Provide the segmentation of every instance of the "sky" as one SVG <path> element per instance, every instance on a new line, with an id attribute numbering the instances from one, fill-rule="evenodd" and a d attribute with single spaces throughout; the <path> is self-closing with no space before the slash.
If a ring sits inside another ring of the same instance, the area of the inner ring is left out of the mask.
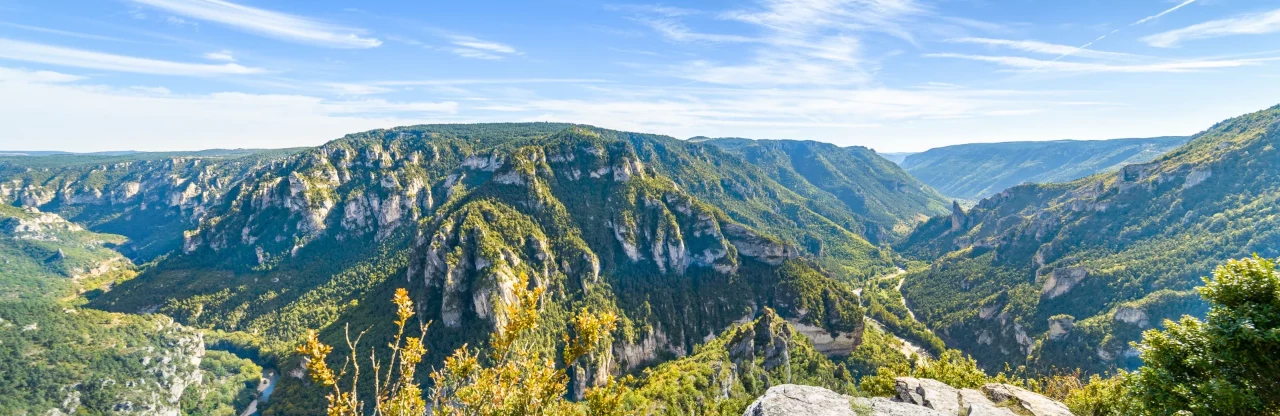
<path id="1" fill-rule="evenodd" d="M 1191 135 L 1225 119 L 1280 104 L 1280 2 L 1271 0 L 783 0 L 638 2 L 441 0 L 0 0 L 0 149 L 81 151 L 296 147 L 318 145 L 352 132 L 426 123 L 557 121 L 688 138 L 694 136 L 816 140 L 889 152 L 914 151 L 958 143 Z"/>

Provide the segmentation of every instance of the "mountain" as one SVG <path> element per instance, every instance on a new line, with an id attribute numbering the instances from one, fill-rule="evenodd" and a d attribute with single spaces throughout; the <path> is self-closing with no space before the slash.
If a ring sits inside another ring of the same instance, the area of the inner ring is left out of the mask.
<path id="1" fill-rule="evenodd" d="M 720 138 L 701 141 L 733 152 L 769 173 L 770 177 L 792 190 L 824 206 L 843 210 L 834 215 L 850 218 L 844 222 L 855 224 L 874 242 L 890 242 L 905 235 L 909 230 L 928 216 L 946 213 L 948 203 L 942 196 L 872 150 L 864 147 L 840 147 L 827 143 L 808 141 L 774 140 L 754 140 L 734 138 Z"/>
<path id="2" fill-rule="evenodd" d="M 148 265 L 136 276 L 93 294 L 88 306 L 123 313 L 163 313 L 182 325 L 235 333 L 234 350 L 262 356 L 258 362 L 283 374 L 266 414 L 309 414 L 320 410 L 316 388 L 295 375 L 299 361 L 291 352 L 308 328 L 319 328 L 326 343 L 339 344 L 346 322 L 353 328 L 371 326 L 389 313 L 383 300 L 397 287 L 406 287 L 432 325 L 426 360 L 433 363 L 463 344 L 480 345 L 504 322 L 513 287 L 525 275 L 531 285 L 546 288 L 547 343 L 538 348 L 556 348 L 555 331 L 565 326 L 572 311 L 587 308 L 613 310 L 622 318 L 611 356 L 598 368 L 628 374 L 686 355 L 736 323 L 751 320 L 770 307 L 823 353 L 844 354 L 858 347 L 865 328 L 857 295 L 847 283 L 894 271 L 893 255 L 883 243 L 915 222 L 946 210 L 941 198 L 868 149 L 852 149 L 813 159 L 827 148 L 811 143 L 776 142 L 736 147 L 557 123 L 414 126 L 352 134 L 316 148 L 273 151 L 224 151 L 196 154 L 62 155 L 0 158 L 0 200 L 56 213 L 92 231 L 123 235 L 112 247 L 125 258 Z M 828 166 L 813 169 L 808 160 L 822 160 Z M 366 336 L 383 340 L 389 334 L 374 331 Z"/>
<path id="3" fill-rule="evenodd" d="M 244 408 L 253 397 L 261 368 L 224 351 L 206 351 L 203 334 L 160 315 L 141 316 L 106 312 L 80 307 L 79 294 L 93 295 L 136 274 L 134 264 L 112 249 L 127 240 L 124 236 L 94 233 L 51 213 L 0 205 L 0 330 L 0 391 L 0 414 L 104 414 L 110 412 L 126 412 L 160 414 L 230 412 Z"/>
<path id="4" fill-rule="evenodd" d="M 1070 181 L 1099 173 L 1113 171 L 1130 164 L 1146 163 L 1186 143 L 1187 137 L 1160 137 L 1156 138 L 1087 141 L 1062 140 L 1058 141 L 989 143 L 964 144 L 937 148 L 907 156 L 899 164 L 909 173 L 950 198 L 962 200 L 978 200 L 1023 183 L 1049 183 Z"/>
<path id="5" fill-rule="evenodd" d="M 135 261 L 144 262 L 180 247 L 184 230 L 195 227 L 221 196 L 252 173 L 269 166 L 297 149 L 279 150 L 215 150 L 196 152 L 132 153 L 116 155 L 93 155 L 67 154 L 40 156 L 0 157 L 0 203 L 26 207 L 37 207 L 43 211 L 58 214 L 93 231 L 128 237 L 117 250 Z"/>
<path id="6" fill-rule="evenodd" d="M 1280 255 L 1280 216 L 1275 215 L 1280 197 L 1280 152 L 1280 106 L 1221 122 L 1191 138 L 1188 143 L 1148 163 L 1128 165 L 1117 171 L 1065 183 L 1019 185 L 983 200 L 967 212 L 955 205 L 951 215 L 930 219 L 895 248 L 907 256 L 933 261 L 930 267 L 908 273 L 903 290 L 914 313 L 949 344 L 972 354 L 989 368 L 1026 363 L 1039 370 L 1080 367 L 1093 372 L 1138 365 L 1136 351 L 1129 345 L 1143 330 L 1159 326 L 1164 319 L 1205 313 L 1206 306 L 1193 290 L 1217 263 L 1257 253 L 1268 258 Z"/>
<path id="7" fill-rule="evenodd" d="M 920 152 L 878 152 L 876 153 L 888 160 L 897 164 L 901 165 L 906 158 Z"/>

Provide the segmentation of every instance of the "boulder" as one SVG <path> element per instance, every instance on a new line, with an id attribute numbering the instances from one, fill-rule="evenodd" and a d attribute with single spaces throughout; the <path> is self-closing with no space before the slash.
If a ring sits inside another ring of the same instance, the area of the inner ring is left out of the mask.
<path id="1" fill-rule="evenodd" d="M 1064 404 L 1016 386 L 1004 384 L 987 384 L 981 388 L 992 401 L 1012 407 L 1018 407 L 1035 416 L 1072 416 L 1071 412 Z"/>
<path id="2" fill-rule="evenodd" d="M 983 393 L 977 390 L 971 389 L 961 389 L 959 392 L 962 413 L 968 416 L 1018 416 L 1009 409 L 1000 407 L 993 402 Z"/>
<path id="3" fill-rule="evenodd" d="M 897 377 L 895 381 L 895 388 L 897 395 L 894 400 L 901 402 L 927 407 L 949 415 L 955 415 L 960 413 L 960 399 L 958 389 L 933 379 L 921 379 L 910 377 Z"/>
<path id="4" fill-rule="evenodd" d="M 833 392 L 824 388 L 786 384 L 782 384 L 771 388 L 744 411 L 744 416 L 907 416 L 949 416 L 931 409 L 911 404 L 891 401 L 884 398 L 858 398 Z"/>

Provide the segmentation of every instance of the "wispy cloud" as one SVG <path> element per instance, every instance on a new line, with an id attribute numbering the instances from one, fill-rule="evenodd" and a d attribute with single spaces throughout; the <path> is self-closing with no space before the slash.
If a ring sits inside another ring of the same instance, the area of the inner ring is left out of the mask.
<path id="1" fill-rule="evenodd" d="M 1169 9 L 1167 9 L 1159 13 L 1139 20 L 1131 24 L 1130 26 L 1140 25 L 1159 18 L 1163 16 L 1173 12 L 1194 2 L 1198 0 L 1185 0 L 1185 1 Z"/>
<path id="2" fill-rule="evenodd" d="M 24 97 L 20 100 L 0 100 L 0 124 L 5 138 L 1 142 L 14 146 L 36 146 L 49 148 L 91 150 L 115 150 L 111 146 L 127 146 L 141 150 L 170 150 L 205 148 L 211 143 L 229 147 L 286 147 L 315 145 L 350 132 L 428 122 L 446 122 L 455 117 L 459 104 L 449 101 L 391 101 L 376 99 L 327 99 L 308 95 L 225 92 L 206 94 L 185 94 L 154 86 L 121 88 L 91 84 L 76 76 L 45 71 L 36 72 L 0 67 L 0 97 Z M 117 140 L 83 141 L 84 137 L 112 138 Z M 67 123 L 66 119 L 76 119 L 77 123 Z M 176 143 L 172 137 L 184 137 Z"/>
<path id="3" fill-rule="evenodd" d="M 1093 40 L 1068 52 L 1064 53 L 1056 58 L 1051 61 L 1056 62 L 1064 58 L 1081 52 L 1087 49 L 1093 45 L 1123 30 L 1123 28 L 1117 28 L 1108 33 L 1104 34 Z M 1194 2 L 1195 0 L 1185 0 L 1185 1 L 1173 7 L 1156 14 L 1138 20 L 1128 25 L 1130 27 L 1140 25 L 1159 18 L 1175 11 Z"/>
<path id="4" fill-rule="evenodd" d="M 371 37 L 364 37 L 364 31 L 324 22 L 300 16 L 242 5 L 221 0 L 131 0 L 137 3 L 159 8 L 172 13 L 196 19 L 214 22 L 249 32 L 284 40 L 337 48 L 372 48 L 380 45 L 382 41 Z"/>
<path id="5" fill-rule="evenodd" d="M 603 6 L 607 10 L 656 15 L 671 17 L 677 17 L 698 14 L 702 12 L 693 9 L 657 4 L 613 4 Z"/>
<path id="6" fill-rule="evenodd" d="M 669 40 L 683 42 L 722 43 L 742 43 L 751 45 L 745 61 L 730 63 L 709 59 L 696 59 L 673 66 L 664 71 L 669 75 L 701 82 L 730 85 L 789 86 L 849 85 L 869 81 L 869 71 L 863 52 L 862 35 L 869 32 L 882 33 L 914 43 L 914 36 L 907 28 L 907 21 L 925 13 L 925 8 L 912 0 L 761 0 L 756 7 L 739 9 L 718 13 L 716 18 L 748 25 L 754 32 L 748 35 L 704 33 L 688 29 L 679 21 L 672 19 L 636 18 Z"/>
<path id="7" fill-rule="evenodd" d="M 1193 72 L 1211 69 L 1239 67 L 1257 65 L 1277 59 L 1274 58 L 1219 60 L 1201 60 L 1168 62 L 1148 64 L 1115 64 L 1087 63 L 1043 60 L 1022 57 L 974 55 L 949 53 L 926 54 L 925 56 L 935 58 L 952 58 L 995 63 L 1017 71 L 1042 71 L 1076 73 L 1176 73 Z"/>
<path id="8" fill-rule="evenodd" d="M 0 39 L 0 58 L 23 61 L 74 67 L 158 75 L 203 76 L 234 74 L 250 74 L 266 72 L 265 70 L 231 63 L 217 65 L 168 61 L 119 55 L 34 43 L 5 39 Z"/>
<path id="9" fill-rule="evenodd" d="M 507 57 L 521 55 L 516 49 L 508 45 L 501 43 L 483 40 L 469 36 L 450 36 L 453 47 L 449 50 L 456 55 L 468 58 L 491 60 L 500 60 Z"/>
<path id="10" fill-rule="evenodd" d="M 667 39 L 678 42 L 707 43 L 735 43 L 754 42 L 758 39 L 740 35 L 707 33 L 696 32 L 691 30 L 681 23 L 670 19 L 637 18 L 633 19 L 649 27 Z"/>
<path id="11" fill-rule="evenodd" d="M 1280 8 L 1273 11 L 1239 16 L 1231 18 L 1210 21 L 1179 29 L 1153 35 L 1142 38 L 1145 43 L 1157 47 L 1174 47 L 1188 40 L 1240 35 L 1254 35 L 1280 32 Z"/>
<path id="12" fill-rule="evenodd" d="M 1140 57 L 1132 54 L 1091 50 L 1077 50 L 1077 46 L 1054 44 L 1031 40 L 1013 40 L 982 38 L 959 38 L 950 40 L 950 42 L 976 44 L 1002 47 L 1029 52 L 1059 56 L 1066 54 L 1074 54 L 1081 57 L 1099 59 L 1130 60 Z"/>
<path id="13" fill-rule="evenodd" d="M 232 52 L 228 50 L 221 50 L 219 51 L 204 53 L 203 57 L 209 60 L 227 62 L 235 62 L 236 58 Z"/>
<path id="14" fill-rule="evenodd" d="M 0 26 L 15 28 L 30 31 L 64 36 L 92 40 L 99 40 L 117 42 L 132 42 L 122 39 L 113 37 L 82 33 L 42 27 L 6 22 L 0 22 Z"/>

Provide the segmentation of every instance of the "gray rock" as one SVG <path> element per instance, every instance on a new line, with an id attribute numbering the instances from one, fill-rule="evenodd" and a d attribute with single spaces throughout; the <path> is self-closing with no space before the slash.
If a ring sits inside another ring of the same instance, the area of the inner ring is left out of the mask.
<path id="1" fill-rule="evenodd" d="M 1016 414 L 1006 408 L 999 407 L 993 402 L 983 393 L 977 390 L 971 389 L 961 389 L 959 393 L 962 411 L 969 416 L 1016 416 Z"/>
<path id="2" fill-rule="evenodd" d="M 783 384 L 770 388 L 763 396 L 759 398 L 744 411 L 744 416 L 853 416 L 857 414 L 854 410 L 854 398 L 847 395 L 842 395 L 823 388 L 817 387 Z"/>
<path id="3" fill-rule="evenodd" d="M 958 389 L 933 379 L 921 379 L 909 377 L 899 377 L 895 379 L 896 401 L 927 407 L 948 415 L 958 415 L 961 409 L 960 398 Z"/>
<path id="4" fill-rule="evenodd" d="M 907 403 L 897 402 L 884 398 L 877 397 L 870 399 L 855 399 L 855 407 L 861 410 L 865 410 L 864 405 L 869 406 L 871 411 L 869 415 L 864 412 L 858 412 L 859 416 L 951 416 L 932 409 Z"/>
<path id="5" fill-rule="evenodd" d="M 839 394 L 827 389 L 817 387 L 783 384 L 771 388 L 744 411 L 744 416 L 931 416 L 950 416 L 950 415 L 917 405 L 892 401 L 885 398 L 860 398 Z"/>
<path id="6" fill-rule="evenodd" d="M 981 388 L 991 400 L 998 403 L 1010 402 L 1011 405 L 1018 406 L 1035 416 L 1072 416 L 1070 410 L 1063 404 L 1043 396 L 1012 385 L 1002 384 L 987 384 Z"/>

